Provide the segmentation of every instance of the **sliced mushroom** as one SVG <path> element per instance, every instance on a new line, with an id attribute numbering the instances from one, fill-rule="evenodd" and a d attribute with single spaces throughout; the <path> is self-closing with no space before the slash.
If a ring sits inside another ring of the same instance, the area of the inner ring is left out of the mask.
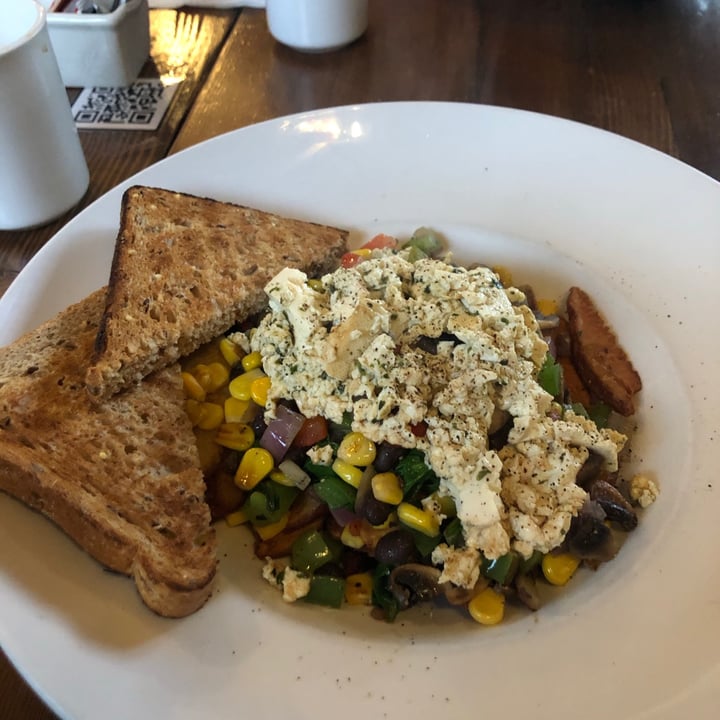
<path id="1" fill-rule="evenodd" d="M 597 514 L 588 512 L 582 512 L 572 520 L 566 539 L 566 543 L 568 550 L 578 557 L 584 560 L 596 560 L 602 562 L 609 560 L 616 554 L 617 548 L 612 532 Z"/>
<path id="2" fill-rule="evenodd" d="M 635 511 L 631 504 L 616 487 L 603 480 L 597 480 L 591 486 L 589 492 L 590 498 L 599 504 L 603 509 L 608 519 L 617 522 L 624 531 L 631 531 L 638 525 L 638 519 Z"/>
<path id="3" fill-rule="evenodd" d="M 605 462 L 602 456 L 597 453 L 590 452 L 588 457 L 578 472 L 576 478 L 576 484 L 587 490 L 591 487 L 593 483 L 601 479 L 605 471 Z"/>
<path id="4" fill-rule="evenodd" d="M 546 316 L 536 312 L 536 319 L 540 330 L 544 332 L 555 328 L 559 327 L 560 321 L 559 317 L 556 315 L 550 315 Z"/>
<path id="5" fill-rule="evenodd" d="M 481 575 L 474 586 L 470 589 L 461 587 L 449 582 L 445 582 L 440 585 L 440 588 L 447 601 L 452 605 L 465 605 L 480 592 L 489 586 L 489 580 Z"/>
<path id="6" fill-rule="evenodd" d="M 518 574 L 515 579 L 514 584 L 518 599 L 527 607 L 534 611 L 539 609 L 541 603 L 535 578 L 529 574 Z"/>
<path id="7" fill-rule="evenodd" d="M 491 450 L 499 450 L 507 444 L 509 434 L 513 427 L 514 421 L 513 417 L 508 413 L 502 410 L 496 408 L 493 414 L 490 427 L 488 431 L 488 443 Z"/>
<path id="8" fill-rule="evenodd" d="M 398 602 L 401 609 L 405 609 L 418 603 L 435 599 L 441 592 L 439 580 L 441 573 L 438 568 L 417 563 L 408 563 L 394 568 L 389 575 L 388 587 Z"/>

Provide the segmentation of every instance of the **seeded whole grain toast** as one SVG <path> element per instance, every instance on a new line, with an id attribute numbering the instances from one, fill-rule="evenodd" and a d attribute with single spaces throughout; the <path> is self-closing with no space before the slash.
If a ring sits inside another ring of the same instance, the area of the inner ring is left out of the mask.
<path id="1" fill-rule="evenodd" d="M 107 302 L 98 333 L 93 359 L 85 377 L 88 392 L 100 400 L 136 383 L 151 372 L 172 363 L 261 310 L 266 304 L 264 285 L 285 267 L 295 267 L 314 276 L 334 269 L 347 248 L 348 231 L 287 218 L 247 207 L 157 188 L 134 186 L 125 191 L 122 203 L 121 222 L 111 269 Z"/>
<path id="2" fill-rule="evenodd" d="M 102 288 L 0 351 L 0 488 L 51 519 L 93 557 L 108 568 L 132 577 L 145 604 L 161 616 L 182 617 L 200 608 L 211 594 L 216 568 L 217 543 L 204 497 L 205 487 L 193 431 L 184 409 L 182 382 L 177 364 L 155 373 L 140 384 L 98 405 L 86 393 L 84 378 L 106 299 Z"/>

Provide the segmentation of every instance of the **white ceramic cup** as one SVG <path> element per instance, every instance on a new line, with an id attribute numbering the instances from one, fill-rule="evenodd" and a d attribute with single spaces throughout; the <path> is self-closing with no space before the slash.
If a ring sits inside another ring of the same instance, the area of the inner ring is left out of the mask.
<path id="1" fill-rule="evenodd" d="M 0 24 L 0 230 L 27 228 L 47 223 L 69 209 L 81 199 L 88 187 L 89 173 L 47 29 L 45 9 L 35 0 L 13 0 L 3 4 L 3 18 Z"/>
<path id="2" fill-rule="evenodd" d="M 298 50 L 309 52 L 320 52 L 336 49 L 352 42 L 361 36 L 367 28 L 368 20 L 368 0 L 267 0 L 266 7 L 268 28 L 275 39 L 284 44 Z"/>

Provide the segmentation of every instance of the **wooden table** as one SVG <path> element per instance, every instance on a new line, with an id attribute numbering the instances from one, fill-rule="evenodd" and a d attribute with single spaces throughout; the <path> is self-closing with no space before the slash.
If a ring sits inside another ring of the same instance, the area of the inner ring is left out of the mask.
<path id="1" fill-rule="evenodd" d="M 328 106 L 394 100 L 443 100 L 500 105 L 548 113 L 613 131 L 671 154 L 720 181 L 720 0 L 370 0 L 370 24 L 366 35 L 349 47 L 327 54 L 302 54 L 276 44 L 268 33 L 262 9 L 151 11 L 152 58 L 141 75 L 181 79 L 180 87 L 158 131 L 81 131 L 81 138 L 91 173 L 90 189 L 78 207 L 50 225 L 26 232 L 0 232 L 0 295 L 46 241 L 76 213 L 113 186 L 161 158 L 223 132 L 282 115 Z M 4 656 L 0 655 L 0 718 L 7 720 L 51 720 L 55 717 L 31 691 Z"/>

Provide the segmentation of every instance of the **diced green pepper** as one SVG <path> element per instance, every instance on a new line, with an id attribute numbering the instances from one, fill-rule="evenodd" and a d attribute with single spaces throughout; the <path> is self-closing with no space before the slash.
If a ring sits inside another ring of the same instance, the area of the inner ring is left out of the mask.
<path id="1" fill-rule="evenodd" d="M 395 471 L 402 480 L 404 499 L 410 502 L 429 495 L 439 487 L 439 478 L 426 463 L 424 453 L 416 449 L 412 449 L 400 459 L 396 466 Z"/>
<path id="2" fill-rule="evenodd" d="M 580 403 L 574 402 L 576 403 L 572 403 L 570 407 L 575 414 L 589 419 L 590 417 L 585 407 Z"/>
<path id="3" fill-rule="evenodd" d="M 248 497 L 243 506 L 243 511 L 252 524 L 260 526 L 270 524 L 279 520 L 287 511 L 299 492 L 298 488 L 281 485 L 270 480 L 265 480 L 260 483 Z"/>
<path id="4" fill-rule="evenodd" d="M 497 582 L 502 585 L 506 585 L 511 582 L 517 572 L 519 565 L 519 557 L 516 552 L 511 551 L 496 559 L 490 559 L 484 558 L 481 568 L 482 574 L 486 577 Z"/>
<path id="5" fill-rule="evenodd" d="M 414 263 L 419 260 L 428 258 L 428 254 L 415 245 L 406 244 L 408 245 L 403 246 L 409 248 L 407 258 L 409 262 Z"/>
<path id="6" fill-rule="evenodd" d="M 593 420 L 598 428 L 603 428 L 607 427 L 609 418 L 611 412 L 611 408 L 603 403 L 599 403 L 592 406 L 588 409 L 588 414 L 591 420 Z"/>
<path id="7" fill-rule="evenodd" d="M 412 534 L 416 548 L 423 558 L 427 558 L 431 555 L 433 550 L 439 545 L 442 540 L 442 535 L 438 534 L 437 536 L 431 537 L 423 533 L 406 526 L 402 526 Z"/>
<path id="8" fill-rule="evenodd" d="M 373 585 L 372 596 L 372 604 L 382 610 L 387 621 L 393 623 L 400 609 L 398 600 L 392 593 L 389 588 L 389 576 L 391 571 L 391 567 L 383 563 L 378 563 L 372 574 Z"/>
<path id="9" fill-rule="evenodd" d="M 579 403 L 572 403 L 570 407 L 574 413 L 591 420 L 595 423 L 598 428 L 603 428 L 607 427 L 608 422 L 611 411 L 611 408 L 603 403 L 598 403 L 587 408 L 583 405 Z"/>
<path id="10" fill-rule="evenodd" d="M 303 469 L 309 474 L 316 479 L 337 478 L 337 475 L 330 466 L 318 463 L 313 463 L 309 461 L 304 464 Z"/>
<path id="11" fill-rule="evenodd" d="M 526 574 L 534 569 L 541 562 L 543 554 L 538 550 L 534 550 L 530 557 L 526 559 L 521 557 L 518 568 L 518 574 Z"/>
<path id="12" fill-rule="evenodd" d="M 317 530 L 309 530 L 296 539 L 291 548 L 291 565 L 295 570 L 308 574 L 312 573 L 319 568 L 329 562 L 338 559 L 340 554 L 339 544 Z"/>
<path id="13" fill-rule="evenodd" d="M 537 380 L 543 389 L 555 398 L 560 400 L 560 395 L 562 391 L 562 368 L 560 364 L 556 362 L 550 353 L 548 353 L 542 366 L 538 374 Z"/>
<path id="14" fill-rule="evenodd" d="M 443 530 L 443 535 L 448 545 L 458 548 L 464 546 L 464 540 L 462 524 L 459 518 L 455 517 L 447 523 Z"/>
<path id="15" fill-rule="evenodd" d="M 422 227 L 415 230 L 411 238 L 403 244 L 402 248 L 414 248 L 420 251 L 425 256 L 434 256 L 441 252 L 443 248 L 443 242 L 436 232 L 428 228 Z"/>
<path id="16" fill-rule="evenodd" d="M 345 588 L 345 579 L 327 575 L 316 575 L 311 578 L 309 592 L 302 599 L 307 602 L 337 608 L 341 606 L 344 598 Z"/>
<path id="17" fill-rule="evenodd" d="M 316 493 L 331 509 L 344 508 L 352 509 L 355 503 L 356 491 L 351 485 L 340 478 L 333 471 L 333 475 L 322 478 L 318 483 L 313 486 Z"/>

